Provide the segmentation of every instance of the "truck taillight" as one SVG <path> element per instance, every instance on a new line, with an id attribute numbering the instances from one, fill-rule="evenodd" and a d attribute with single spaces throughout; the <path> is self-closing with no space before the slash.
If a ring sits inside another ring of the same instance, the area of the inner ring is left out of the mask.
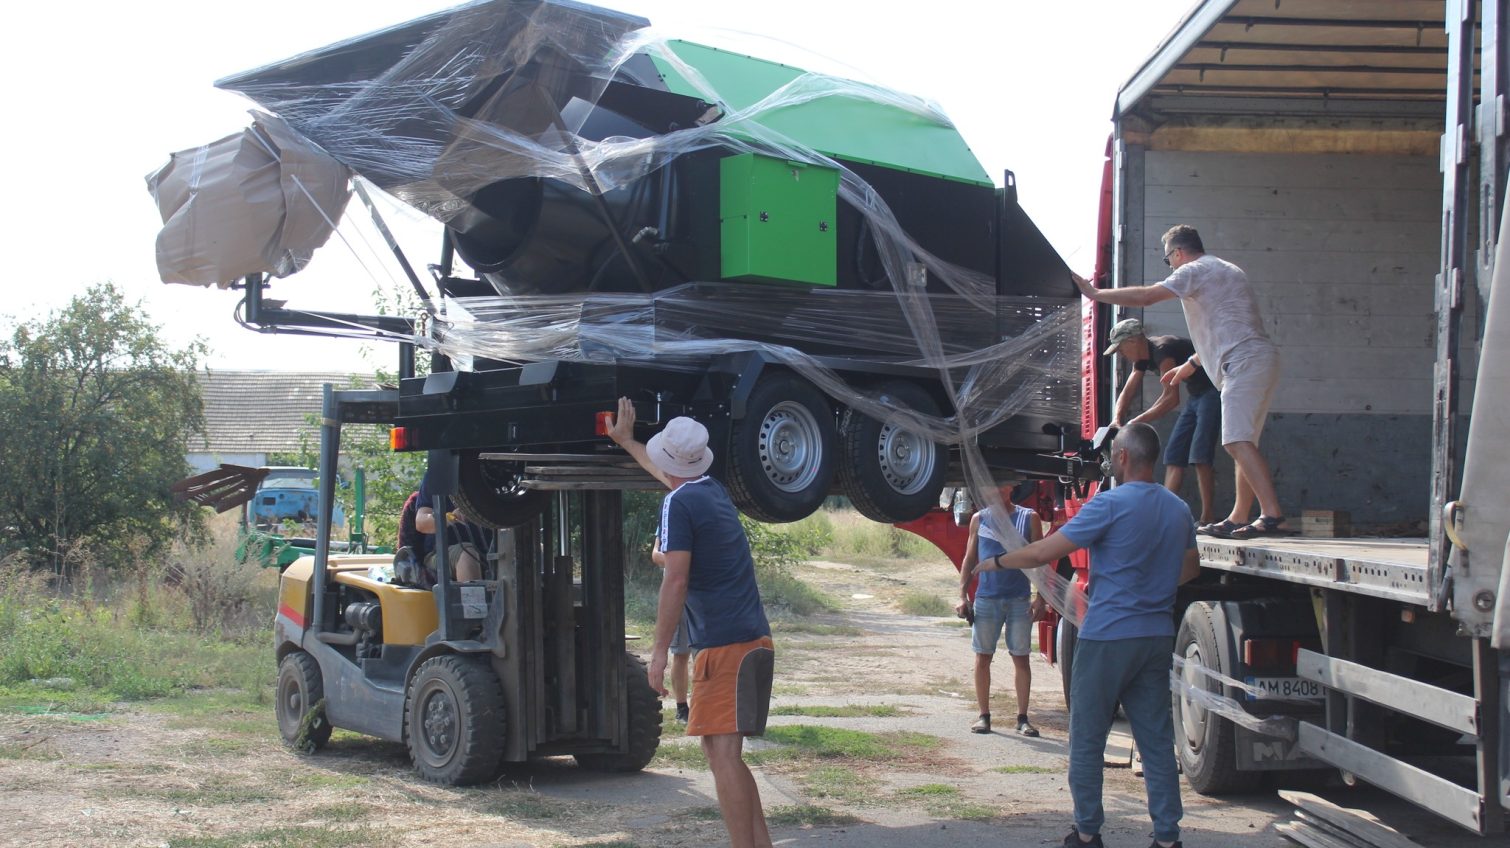
<path id="1" fill-rule="evenodd" d="M 1300 649 L 1300 641 L 1288 639 L 1246 639 L 1243 646 L 1243 658 L 1245 666 L 1264 668 L 1281 668 L 1294 666 Z"/>
<path id="2" fill-rule="evenodd" d="M 596 412 L 595 419 L 595 434 L 599 436 L 607 436 L 609 433 L 610 425 L 615 413 L 611 411 Z"/>
<path id="3" fill-rule="evenodd" d="M 390 449 L 394 451 L 400 451 L 408 449 L 411 443 L 410 435 L 405 427 L 393 427 L 390 431 Z"/>

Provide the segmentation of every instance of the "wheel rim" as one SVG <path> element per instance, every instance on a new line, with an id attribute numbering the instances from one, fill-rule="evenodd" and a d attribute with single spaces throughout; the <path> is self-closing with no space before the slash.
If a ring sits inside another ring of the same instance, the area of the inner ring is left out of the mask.
<path id="1" fill-rule="evenodd" d="M 1205 707 L 1201 706 L 1191 695 L 1192 691 L 1203 690 L 1200 669 L 1204 667 L 1199 646 L 1193 642 L 1186 648 L 1181 676 L 1183 687 L 1180 695 L 1181 711 L 1181 721 L 1188 749 L 1198 753 L 1204 742 L 1204 734 L 1207 717 Z"/>
<path id="2" fill-rule="evenodd" d="M 282 683 L 279 699 L 284 712 L 279 721 L 285 727 L 296 726 L 302 719 L 304 711 L 304 699 L 302 690 L 297 681 L 291 678 L 285 678 Z"/>
<path id="3" fill-rule="evenodd" d="M 450 759 L 456 748 L 459 735 L 459 712 L 453 693 L 444 687 L 438 685 L 423 694 L 421 704 L 421 733 L 428 759 L 436 763 L 443 763 Z"/>
<path id="4" fill-rule="evenodd" d="M 933 474 L 936 458 L 932 443 L 920 435 L 893 424 L 884 424 L 881 429 L 877 447 L 880 472 L 887 485 L 899 494 L 910 495 L 920 492 Z"/>
<path id="5" fill-rule="evenodd" d="M 762 467 L 769 481 L 779 490 L 789 493 L 798 493 L 808 488 L 818 476 L 822 449 L 821 432 L 817 419 L 804 405 L 791 401 L 784 401 L 773 407 L 760 423 L 758 450 Z"/>

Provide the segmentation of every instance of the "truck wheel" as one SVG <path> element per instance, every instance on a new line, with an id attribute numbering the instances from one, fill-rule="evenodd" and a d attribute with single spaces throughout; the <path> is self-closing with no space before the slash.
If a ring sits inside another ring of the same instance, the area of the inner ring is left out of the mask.
<path id="1" fill-rule="evenodd" d="M 292 651 L 280 661 L 276 687 L 275 711 L 280 733 L 285 743 L 305 753 L 312 753 L 326 745 L 333 730 L 324 712 L 323 680 L 318 665 L 312 656 L 303 651 Z"/>
<path id="2" fill-rule="evenodd" d="M 491 668 L 471 658 L 452 654 L 431 658 L 421 665 L 410 682 L 405 705 L 404 727 L 406 743 L 416 770 L 426 780 L 453 786 L 472 785 L 492 777 L 499 769 L 505 740 L 504 727 L 505 715 L 503 695 L 498 678 Z"/>
<path id="3" fill-rule="evenodd" d="M 457 493 L 454 498 L 457 505 L 478 523 L 493 529 L 506 529 L 528 523 L 542 514 L 549 504 L 550 496 L 548 492 L 523 488 L 521 482 L 523 467 L 521 463 L 485 461 L 478 458 L 480 451 L 466 451 L 459 458 Z"/>
<path id="4" fill-rule="evenodd" d="M 1078 637 L 1078 628 L 1068 619 L 1061 617 L 1056 628 L 1056 659 L 1060 670 L 1064 702 L 1067 714 L 1072 710 L 1071 689 L 1073 659 Z"/>
<path id="5" fill-rule="evenodd" d="M 633 655 L 625 653 L 625 688 L 628 717 L 628 738 L 626 752 L 610 754 L 600 753 L 574 755 L 580 767 L 605 772 L 633 772 L 643 770 L 656 755 L 661 737 L 663 717 L 660 698 L 649 685 L 645 664 Z"/>
<path id="6" fill-rule="evenodd" d="M 727 484 L 732 499 L 742 512 L 759 521 L 773 523 L 796 521 L 814 512 L 828 495 L 834 475 L 835 433 L 834 418 L 826 398 L 808 382 L 790 373 L 773 373 L 760 378 L 746 403 L 746 415 L 734 423 L 730 438 Z"/>
<path id="7" fill-rule="evenodd" d="M 937 506 L 948 468 L 948 449 L 925 436 L 894 424 L 884 423 L 853 409 L 846 409 L 839 428 L 840 450 L 838 473 L 841 488 L 861 515 L 879 522 L 894 523 L 915 520 Z M 882 385 L 878 396 L 889 406 L 904 406 L 924 415 L 939 416 L 939 406 L 928 393 L 913 383 L 898 381 Z"/>
<path id="8" fill-rule="evenodd" d="M 1221 685 L 1198 671 L 1202 666 L 1227 676 L 1231 674 L 1221 651 L 1211 602 L 1197 602 L 1187 607 L 1175 640 L 1175 654 L 1183 658 L 1185 664 L 1180 679 L 1184 686 L 1172 696 L 1176 744 L 1180 765 L 1191 788 L 1204 795 L 1220 795 L 1253 790 L 1258 786 L 1263 773 L 1239 771 L 1236 766 L 1235 725 L 1206 708 L 1185 689 L 1223 694 Z"/>

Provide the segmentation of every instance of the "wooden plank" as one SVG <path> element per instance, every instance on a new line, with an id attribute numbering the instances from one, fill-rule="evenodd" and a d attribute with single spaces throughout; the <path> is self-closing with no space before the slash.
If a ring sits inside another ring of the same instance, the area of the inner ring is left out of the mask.
<path id="1" fill-rule="evenodd" d="M 1356 848 L 1352 844 L 1336 838 L 1329 833 L 1302 822 L 1277 823 L 1275 830 L 1284 836 L 1308 848 Z"/>
<path id="2" fill-rule="evenodd" d="M 1133 760 L 1134 750 L 1134 741 L 1130 731 L 1130 726 L 1125 719 L 1116 719 L 1108 735 L 1104 755 L 1105 766 L 1117 768 L 1130 768 Z"/>
<path id="3" fill-rule="evenodd" d="M 1419 189 L 1439 183 L 1440 175 L 1435 157 L 1413 156 L 1381 156 L 1353 157 L 1340 155 L 1240 154 L 1151 150 L 1146 155 L 1146 186 L 1197 186 L 1356 189 L 1369 190 L 1385 184 Z"/>
<path id="4" fill-rule="evenodd" d="M 1341 807 L 1315 794 L 1291 790 L 1281 790 L 1278 794 L 1282 799 L 1303 811 L 1344 830 L 1380 848 L 1419 848 L 1417 844 L 1365 812 Z"/>
<path id="5" fill-rule="evenodd" d="M 1283 219 L 1321 221 L 1406 221 L 1436 225 L 1441 203 L 1440 189 L 1432 187 L 1395 187 L 1345 190 L 1323 187 L 1228 186 L 1218 193 L 1210 187 L 1151 186 L 1146 194 L 1145 213 L 1152 217 L 1182 217 L 1188 220 L 1232 219 L 1243 220 Z"/>
<path id="6" fill-rule="evenodd" d="M 1346 845 L 1356 848 L 1378 848 L 1378 847 L 1359 836 L 1326 821 L 1318 816 L 1298 808 L 1294 812 L 1296 822 L 1310 826 L 1319 832 L 1325 834 Z"/>

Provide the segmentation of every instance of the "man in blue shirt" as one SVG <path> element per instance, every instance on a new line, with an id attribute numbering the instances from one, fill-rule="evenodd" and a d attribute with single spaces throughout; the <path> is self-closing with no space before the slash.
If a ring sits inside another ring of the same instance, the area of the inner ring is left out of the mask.
<path id="1" fill-rule="evenodd" d="M 755 577 L 754 562 L 736 509 L 723 485 L 706 474 L 713 461 L 705 426 L 688 417 L 674 418 L 644 445 L 633 438 L 635 411 L 630 400 L 622 397 L 608 435 L 643 467 L 671 490 L 663 500 L 659 546 L 665 558 L 652 655 L 647 672 L 652 688 L 664 696 L 669 647 L 685 609 L 692 648 L 697 650 L 693 672 L 698 694 L 690 706 L 686 735 L 700 737 L 713 777 L 721 811 L 733 848 L 772 848 L 756 782 L 742 758 L 743 737 L 764 735 L 773 678 L 774 649 Z"/>
<path id="2" fill-rule="evenodd" d="M 1177 586 L 1195 577 L 1199 570 L 1194 521 L 1187 504 L 1152 479 L 1159 454 L 1158 435 L 1149 425 L 1139 423 L 1121 430 L 1112 444 L 1112 469 L 1119 486 L 1096 494 L 1057 534 L 980 563 L 979 569 L 1027 569 L 1055 561 L 1082 547 L 1089 548 L 1091 582 L 1072 671 L 1069 782 L 1074 803 L 1075 829 L 1064 839 L 1065 846 L 1101 846 L 1103 753 L 1115 706 L 1121 702 L 1142 755 L 1149 808 L 1156 846 L 1179 846 L 1179 821 L 1183 814 L 1175 762 L 1169 681 L 1175 630 L 1172 612 Z"/>

